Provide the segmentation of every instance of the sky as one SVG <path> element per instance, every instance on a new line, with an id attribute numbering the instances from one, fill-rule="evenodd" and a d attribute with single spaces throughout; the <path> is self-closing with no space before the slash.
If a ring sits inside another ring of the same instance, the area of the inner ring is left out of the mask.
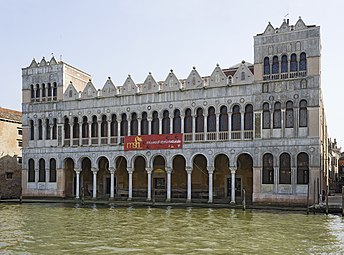
<path id="1" fill-rule="evenodd" d="M 342 70 L 341 63 L 344 59 L 343 43 L 344 39 L 344 0 L 323 1 L 319 0 L 295 0 L 283 1 L 277 0 L 241 1 L 222 0 L 71 0 L 47 1 L 43 0 L 0 0 L 0 59 L 1 89 L 6 92 L 0 93 L 0 106 L 21 111 L 21 68 L 28 66 L 34 57 L 39 63 L 43 56 L 48 60 L 54 55 L 57 60 L 62 60 L 92 75 L 93 84 L 98 88 L 102 88 L 109 76 L 116 85 L 122 85 L 129 73 L 136 83 L 143 83 L 150 71 L 157 81 L 165 80 L 171 68 L 179 79 L 187 77 L 194 65 L 201 76 L 210 75 L 217 63 L 223 68 L 230 67 L 244 60 L 253 64 L 253 36 L 264 31 L 269 21 L 275 27 L 279 27 L 285 18 L 290 18 L 290 24 L 295 24 L 300 15 L 307 25 L 316 25 L 321 27 L 322 54 L 321 61 L 322 88 L 329 135 L 332 139 L 336 138 L 339 146 L 344 147 L 344 83 L 340 77 Z"/>

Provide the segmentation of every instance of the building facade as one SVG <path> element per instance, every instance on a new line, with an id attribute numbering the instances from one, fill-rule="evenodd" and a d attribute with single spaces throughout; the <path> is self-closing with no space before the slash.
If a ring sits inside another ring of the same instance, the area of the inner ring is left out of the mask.
<path id="1" fill-rule="evenodd" d="M 90 75 L 54 58 L 47 62 L 44 58 L 38 64 L 34 59 L 28 68 L 22 68 L 23 128 L 23 179 L 22 184 L 24 196 L 85 197 L 119 199 L 151 199 L 194 201 L 240 202 L 245 190 L 246 200 L 254 203 L 305 204 L 308 196 L 317 200 L 326 183 L 327 170 L 325 164 L 327 145 L 327 137 L 320 82 L 320 28 L 316 26 L 307 26 L 300 17 L 294 26 L 285 21 L 276 29 L 269 23 L 264 32 L 254 37 L 254 65 L 244 61 L 224 70 L 217 65 L 209 76 L 201 76 L 194 67 L 186 79 L 178 79 L 172 69 L 164 81 L 157 82 L 150 72 L 143 84 L 136 84 L 129 75 L 122 86 L 115 86 L 109 77 L 102 89 L 96 89 L 92 83 Z M 180 146 L 172 146 L 174 141 Z"/>
<path id="2" fill-rule="evenodd" d="M 0 198 L 10 198 L 19 197 L 21 194 L 21 185 L 22 163 L 22 128 L 21 126 L 22 116 L 21 112 L 0 107 L 0 176 Z"/>

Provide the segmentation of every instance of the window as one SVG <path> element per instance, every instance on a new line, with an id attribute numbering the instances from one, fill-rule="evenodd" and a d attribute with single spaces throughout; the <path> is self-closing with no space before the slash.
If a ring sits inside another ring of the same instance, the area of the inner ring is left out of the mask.
<path id="1" fill-rule="evenodd" d="M 53 84 L 53 97 L 56 97 L 57 95 L 57 84 L 55 81 Z"/>
<path id="2" fill-rule="evenodd" d="M 186 109 L 185 113 L 184 122 L 184 133 L 192 133 L 192 120 L 191 109 Z"/>
<path id="3" fill-rule="evenodd" d="M 288 59 L 286 55 L 284 55 L 282 56 L 281 67 L 281 73 L 287 73 L 288 71 Z"/>
<path id="4" fill-rule="evenodd" d="M 52 139 L 57 139 L 57 120 L 55 117 L 53 120 L 53 124 L 52 137 L 53 135 Z"/>
<path id="5" fill-rule="evenodd" d="M 36 84 L 36 98 L 39 99 L 40 97 L 40 89 L 39 84 Z"/>
<path id="6" fill-rule="evenodd" d="M 297 184 L 308 184 L 309 180 L 309 159 L 308 154 L 301 152 L 303 153 L 299 153 L 297 157 Z"/>
<path id="7" fill-rule="evenodd" d="M 35 94 L 34 85 L 32 84 L 30 85 L 31 95 L 31 99 L 34 99 L 35 98 Z"/>
<path id="8" fill-rule="evenodd" d="M 46 119 L 45 123 L 46 125 L 46 139 L 49 140 L 50 140 L 50 123 L 49 119 Z"/>
<path id="9" fill-rule="evenodd" d="M 163 113 L 162 128 L 162 133 L 165 134 L 169 134 L 170 132 L 170 124 L 169 111 L 167 110 L 166 109 Z"/>
<path id="10" fill-rule="evenodd" d="M 52 93 L 52 90 L 51 83 L 48 83 L 48 97 L 51 97 Z"/>
<path id="11" fill-rule="evenodd" d="M 13 179 L 13 172 L 7 172 L 5 173 L 6 179 L 6 180 L 10 180 Z"/>
<path id="12" fill-rule="evenodd" d="M 226 106 L 222 106 L 220 109 L 219 123 L 220 121 L 219 131 L 228 131 L 228 113 L 227 108 Z"/>
<path id="13" fill-rule="evenodd" d="M 33 159 L 29 159 L 28 164 L 28 182 L 35 182 L 35 170 L 34 161 Z"/>
<path id="14" fill-rule="evenodd" d="M 282 184 L 291 184 L 291 168 L 290 155 L 286 153 L 282 153 L 280 157 L 279 176 L 279 183 Z"/>
<path id="15" fill-rule="evenodd" d="M 240 131 L 241 129 L 241 118 L 240 107 L 238 105 L 234 105 L 236 106 L 233 106 L 232 119 L 232 131 Z"/>
<path id="16" fill-rule="evenodd" d="M 294 52 L 291 56 L 290 65 L 290 72 L 294 72 L 298 71 L 298 67 L 297 58 L 295 53 Z"/>
<path id="17" fill-rule="evenodd" d="M 249 105 L 246 105 L 245 109 L 244 118 L 244 130 L 253 130 L 253 106 L 251 104 L 247 104 Z"/>
<path id="18" fill-rule="evenodd" d="M 281 128 L 281 103 L 277 102 L 276 102 L 274 106 L 273 119 L 273 128 Z"/>
<path id="19" fill-rule="evenodd" d="M 111 121 L 111 125 L 110 132 L 112 137 L 118 136 L 118 127 L 117 116 L 114 114 L 112 114 Z"/>
<path id="20" fill-rule="evenodd" d="M 95 116 L 92 116 L 91 132 L 91 137 L 96 138 L 94 137 L 98 137 L 98 127 L 97 116 L 93 115 Z"/>
<path id="21" fill-rule="evenodd" d="M 152 114 L 151 130 L 151 134 L 159 134 L 159 123 L 158 112 L 156 111 L 155 110 Z"/>
<path id="22" fill-rule="evenodd" d="M 138 135 L 138 124 L 137 115 L 134 111 L 134 113 L 132 113 L 131 118 L 130 133 L 130 135 Z"/>
<path id="23" fill-rule="evenodd" d="M 70 127 L 69 120 L 66 116 L 64 119 L 64 138 L 66 139 L 70 139 Z"/>
<path id="24" fill-rule="evenodd" d="M 42 97 L 46 97 L 46 88 L 44 82 L 42 85 Z"/>
<path id="25" fill-rule="evenodd" d="M 270 129 L 271 127 L 271 122 L 270 124 L 271 118 L 269 106 L 269 103 L 264 103 L 263 106 L 263 129 Z"/>
<path id="26" fill-rule="evenodd" d="M 45 167 L 45 161 L 44 159 L 40 159 L 39 162 L 39 180 L 37 181 L 41 182 L 45 182 L 46 178 Z"/>
<path id="27" fill-rule="evenodd" d="M 274 182 L 274 175 L 273 162 L 273 158 L 272 154 L 266 153 L 268 154 L 264 154 L 263 159 L 263 176 L 262 183 L 265 184 L 273 184 Z"/>
<path id="28" fill-rule="evenodd" d="M 101 129 L 101 137 L 107 137 L 108 135 L 108 129 L 107 116 L 105 115 L 102 116 Z"/>
<path id="29" fill-rule="evenodd" d="M 82 128 L 82 138 L 88 138 L 89 136 L 88 120 L 89 119 L 85 116 L 83 117 Z"/>
<path id="30" fill-rule="evenodd" d="M 307 127 L 308 123 L 307 108 L 307 101 L 305 100 L 301 100 L 299 106 L 299 126 L 302 127 Z"/>
<path id="31" fill-rule="evenodd" d="M 265 57 L 264 60 L 264 75 L 269 75 L 270 73 L 270 62 L 269 57 Z"/>
<path id="32" fill-rule="evenodd" d="M 293 128 L 294 126 L 294 124 L 293 103 L 292 101 L 288 101 L 286 104 L 286 116 L 285 114 L 286 122 L 286 128 Z"/>
<path id="33" fill-rule="evenodd" d="M 181 122 L 180 111 L 181 110 L 177 109 L 174 111 L 173 126 L 173 133 L 181 133 Z"/>
<path id="34" fill-rule="evenodd" d="M 142 113 L 141 128 L 141 135 L 147 135 L 148 133 L 148 124 L 147 113 L 145 112 Z"/>
<path id="35" fill-rule="evenodd" d="M 34 121 L 32 120 L 30 120 L 30 140 L 34 140 L 35 137 L 34 136 L 35 129 L 34 125 Z"/>
<path id="36" fill-rule="evenodd" d="M 203 110 L 202 108 L 198 108 L 196 112 L 196 130 L 195 132 L 199 133 L 204 132 L 204 121 Z"/>
<path id="37" fill-rule="evenodd" d="M 272 74 L 276 74 L 279 73 L 279 64 L 278 57 L 276 56 L 273 57 L 272 70 Z"/>
<path id="38" fill-rule="evenodd" d="M 306 53 L 302 52 L 300 55 L 299 71 L 306 71 L 307 69 L 307 64 Z"/>
<path id="39" fill-rule="evenodd" d="M 216 132 L 216 119 L 215 108 L 213 107 L 209 107 L 208 111 L 207 122 L 207 131 L 210 132 Z"/>
<path id="40" fill-rule="evenodd" d="M 128 134 L 128 125 L 127 116 L 124 112 L 122 115 L 122 117 L 120 129 L 120 135 L 123 136 L 127 136 Z"/>
<path id="41" fill-rule="evenodd" d="M 53 157 L 51 160 L 50 158 L 50 168 L 49 172 L 50 172 L 49 178 L 49 182 L 56 182 L 56 161 Z"/>
<path id="42" fill-rule="evenodd" d="M 40 118 L 38 121 L 38 139 L 41 140 L 42 140 L 43 134 L 42 120 Z"/>
<path id="43" fill-rule="evenodd" d="M 75 117 L 73 123 L 73 138 L 79 138 L 79 126 L 78 119 L 79 118 Z"/>

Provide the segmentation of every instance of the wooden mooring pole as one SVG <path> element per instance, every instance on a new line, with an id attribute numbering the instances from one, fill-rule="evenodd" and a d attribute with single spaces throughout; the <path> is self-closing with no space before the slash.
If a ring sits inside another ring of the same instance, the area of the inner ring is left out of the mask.
<path id="1" fill-rule="evenodd" d="M 306 202 L 307 208 L 307 216 L 309 213 L 309 192 L 310 194 L 309 187 L 309 183 L 308 181 L 307 192 L 307 204 Z"/>
<path id="2" fill-rule="evenodd" d="M 329 191 L 328 187 L 326 187 L 326 215 L 328 215 L 329 211 L 328 197 L 329 193 L 328 195 Z"/>
<path id="3" fill-rule="evenodd" d="M 243 211 L 247 210 L 246 209 L 246 191 L 247 190 L 243 189 Z"/>
<path id="4" fill-rule="evenodd" d="M 316 180 L 314 180 L 314 187 L 313 202 L 313 214 L 317 213 L 315 211 L 316 197 Z"/>

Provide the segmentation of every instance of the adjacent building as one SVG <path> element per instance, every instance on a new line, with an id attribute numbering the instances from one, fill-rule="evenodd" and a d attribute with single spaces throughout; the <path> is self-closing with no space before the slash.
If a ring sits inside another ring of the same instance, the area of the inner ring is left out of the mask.
<path id="1" fill-rule="evenodd" d="M 21 112 L 0 107 L 0 198 L 10 198 L 19 197 L 21 194 L 21 184 L 22 162 L 22 128 L 21 126 L 22 116 Z"/>
<path id="2" fill-rule="evenodd" d="M 321 193 L 327 184 L 327 136 L 320 80 L 320 26 L 308 25 L 300 18 L 293 26 L 286 20 L 278 27 L 274 27 L 269 23 L 263 33 L 254 36 L 254 64 L 245 61 L 228 68 L 221 68 L 218 64 L 209 75 L 201 76 L 194 66 L 188 77 L 179 79 L 172 69 L 164 81 L 156 81 L 150 72 L 143 83 L 136 83 L 129 75 L 121 86 L 114 84 L 109 76 L 102 89 L 96 89 L 89 74 L 53 57 L 48 61 L 43 58 L 39 63 L 33 60 L 29 66 L 22 69 L 23 135 L 23 195 L 33 197 L 84 197 L 117 199 L 166 200 L 191 202 L 198 201 L 236 203 L 241 201 L 245 192 L 248 202 L 268 204 L 306 204 L 308 195 L 318 201 Z"/>

